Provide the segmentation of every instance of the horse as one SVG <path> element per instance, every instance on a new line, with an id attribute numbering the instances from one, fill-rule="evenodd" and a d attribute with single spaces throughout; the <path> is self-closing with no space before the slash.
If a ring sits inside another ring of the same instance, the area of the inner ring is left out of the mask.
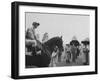
<path id="1" fill-rule="evenodd" d="M 62 36 L 60 37 L 56 36 L 58 37 L 54 37 L 50 39 L 46 42 L 41 45 L 43 45 L 43 49 L 41 49 L 41 54 L 37 55 L 38 54 L 32 54 L 32 56 L 26 55 L 25 57 L 26 61 L 25 59 L 26 63 L 25 61 L 26 67 L 26 69 L 29 65 L 29 67 L 33 66 L 38 67 L 49 67 L 50 62 L 51 60 L 52 52 L 53 52 L 55 47 L 57 46 L 59 50 L 60 53 L 58 54 L 61 54 L 63 50 L 63 43 Z"/>

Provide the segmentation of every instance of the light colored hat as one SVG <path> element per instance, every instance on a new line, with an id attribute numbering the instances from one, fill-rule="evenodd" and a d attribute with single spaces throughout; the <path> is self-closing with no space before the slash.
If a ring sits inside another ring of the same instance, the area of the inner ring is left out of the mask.
<path id="1" fill-rule="evenodd" d="M 75 36 L 73 36 L 72 40 L 77 40 L 77 37 Z"/>
<path id="2" fill-rule="evenodd" d="M 84 41 L 89 41 L 89 38 L 85 38 Z"/>

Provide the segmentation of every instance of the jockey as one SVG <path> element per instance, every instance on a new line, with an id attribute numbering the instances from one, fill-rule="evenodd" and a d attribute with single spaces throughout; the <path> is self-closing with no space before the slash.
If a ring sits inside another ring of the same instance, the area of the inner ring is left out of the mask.
<path id="1" fill-rule="evenodd" d="M 26 50 L 30 48 L 30 51 L 33 51 L 33 54 L 35 50 L 36 51 L 35 47 L 37 46 L 40 47 L 36 40 L 38 40 L 39 41 L 36 35 L 34 34 L 36 34 L 35 31 L 35 30 L 40 24 L 36 22 L 33 22 L 32 25 L 33 27 L 27 29 L 26 34 L 26 38 L 25 43 L 26 41 L 26 48 L 27 46 Z M 36 55 L 37 54 L 39 53 L 40 55 L 40 51 L 41 50 L 37 51 Z"/>

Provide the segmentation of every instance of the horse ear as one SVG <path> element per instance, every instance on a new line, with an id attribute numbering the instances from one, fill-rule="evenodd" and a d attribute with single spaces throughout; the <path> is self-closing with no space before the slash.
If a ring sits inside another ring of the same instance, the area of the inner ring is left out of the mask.
<path id="1" fill-rule="evenodd" d="M 62 35 L 60 38 L 62 39 Z"/>

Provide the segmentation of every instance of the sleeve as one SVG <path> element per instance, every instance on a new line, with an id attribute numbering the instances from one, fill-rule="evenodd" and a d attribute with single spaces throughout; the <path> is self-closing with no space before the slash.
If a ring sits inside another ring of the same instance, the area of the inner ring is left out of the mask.
<path id="1" fill-rule="evenodd" d="M 31 28 L 28 28 L 26 32 L 26 37 L 25 35 L 26 39 L 30 39 L 33 40 L 34 38 L 33 33 Z"/>

